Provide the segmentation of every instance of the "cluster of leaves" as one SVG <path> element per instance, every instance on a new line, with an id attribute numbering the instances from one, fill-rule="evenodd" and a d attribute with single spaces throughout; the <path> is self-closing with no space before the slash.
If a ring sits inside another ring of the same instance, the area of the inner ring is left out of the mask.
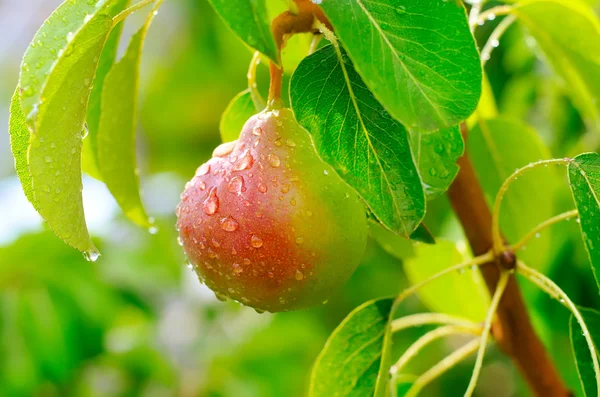
<path id="1" fill-rule="evenodd" d="M 383 240 L 391 233 L 409 238 L 425 219 L 427 202 L 443 194 L 459 171 L 456 162 L 466 149 L 458 125 L 465 120 L 472 130 L 467 147 L 486 193 L 492 198 L 515 169 L 533 161 L 551 157 L 535 131 L 523 123 L 497 114 L 493 100 L 482 75 L 480 56 L 462 3 L 437 0 L 411 1 L 324 0 L 321 5 L 336 33 L 327 37 L 330 41 L 298 64 L 290 83 L 290 102 L 299 123 L 311 133 L 318 152 L 361 196 L 380 225 Z M 105 182 L 126 215 L 142 227 L 153 227 L 140 202 L 135 160 L 135 123 L 141 52 L 146 32 L 161 1 L 141 1 L 138 5 L 155 4 L 143 26 L 131 39 L 125 56 L 117 62 L 116 55 L 123 18 L 136 8 L 126 0 L 66 0 L 38 31 L 25 55 L 18 87 L 11 105 L 10 134 L 17 170 L 27 197 L 57 235 L 92 259 L 98 255 L 87 231 L 81 197 L 82 151 L 84 171 Z M 567 83 L 573 102 L 592 130 L 598 123 L 599 63 L 594 50 L 600 43 L 600 22 L 583 0 L 525 0 L 507 8 L 509 13 L 527 28 L 554 69 Z M 355 310 L 332 335 L 313 370 L 311 395 L 384 395 L 389 389 L 392 323 L 396 307 L 392 298 L 368 302 Z M 593 152 L 569 160 L 569 179 L 580 219 L 584 240 L 596 275 L 600 273 L 600 157 Z M 489 308 L 489 296 L 478 273 L 455 277 L 456 284 L 431 284 L 420 295 L 432 310 L 481 322 Z M 268 25 L 268 11 L 264 1 L 237 0 L 231 1 L 210 0 L 225 23 L 248 45 L 277 63 L 277 50 Z M 510 190 L 504 203 L 501 225 L 509 241 L 516 240 L 553 214 L 554 206 L 541 195 L 524 196 Z M 409 278 L 416 284 L 466 257 L 452 243 L 439 242 L 434 246 L 419 245 L 415 259 L 404 264 Z M 244 119 L 260 110 L 251 87 L 234 98 L 221 123 L 223 136 L 233 140 Z M 590 370 L 588 344 L 573 331 L 573 343 L 584 388 L 592 396 L 596 380 Z M 538 192 L 556 189 L 556 177 L 530 180 Z M 585 309 L 585 318 L 596 342 L 599 313 Z M 480 296 L 465 314 L 457 290 L 466 297 Z M 512 159 L 500 158 L 496 154 L 515 147 Z M 447 258 L 448 262 L 432 264 L 428 257 Z M 447 291 L 445 300 L 438 299 L 440 289 Z M 521 217 L 525 207 L 530 216 Z"/>

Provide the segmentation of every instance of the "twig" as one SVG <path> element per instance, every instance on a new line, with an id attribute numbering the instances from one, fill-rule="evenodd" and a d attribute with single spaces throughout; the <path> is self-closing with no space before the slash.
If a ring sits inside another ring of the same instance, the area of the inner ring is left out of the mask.
<path id="1" fill-rule="evenodd" d="M 482 331 L 482 327 L 479 325 L 471 326 L 467 327 L 454 325 L 446 325 L 438 328 L 423 335 L 409 347 L 394 365 L 390 369 L 390 373 L 393 375 L 400 372 L 408 362 L 418 354 L 421 350 L 434 341 L 443 337 L 456 334 L 465 334 L 480 335 Z"/>
<path id="2" fill-rule="evenodd" d="M 443 374 L 452 368 L 472 354 L 478 349 L 481 338 L 476 338 L 450 354 L 432 367 L 414 381 L 411 387 L 403 397 L 415 397 L 424 387 Z"/>
<path id="3" fill-rule="evenodd" d="M 391 325 L 392 332 L 398 332 L 411 327 L 436 324 L 453 325 L 457 326 L 470 327 L 477 326 L 477 324 L 468 319 L 450 315 L 443 313 L 419 313 L 394 320 Z"/>
<path id="4" fill-rule="evenodd" d="M 489 60 L 491 56 L 491 51 L 499 45 L 499 41 L 501 37 L 516 19 L 516 16 L 510 15 L 503 19 L 494 30 L 488 39 L 481 52 L 481 60 L 483 66 Z"/>
<path id="5" fill-rule="evenodd" d="M 483 362 L 483 360 L 485 353 L 487 341 L 490 334 L 492 323 L 501 299 L 510 278 L 511 272 L 504 270 L 500 277 L 489 308 L 481 336 L 476 360 L 471 379 L 466 392 L 465 393 L 465 397 L 471 397 L 477 383 Z"/>
<path id="6" fill-rule="evenodd" d="M 540 231 L 554 224 L 564 220 L 567 220 L 578 215 L 578 210 L 572 210 L 567 212 L 557 215 L 542 222 L 535 227 L 531 230 L 522 238 L 518 242 L 511 246 L 511 251 L 517 251 L 525 246 L 534 236 L 537 237 Z"/>
<path id="7" fill-rule="evenodd" d="M 496 6 L 482 12 L 478 15 L 472 26 L 483 25 L 486 21 L 495 19 L 497 16 L 506 15 L 511 12 L 513 7 L 509 5 L 502 5 L 500 6 Z"/>
<path id="8" fill-rule="evenodd" d="M 553 164 L 562 165 L 569 164 L 572 160 L 568 158 L 562 159 L 541 160 L 531 163 L 523 167 L 518 169 L 504 181 L 497 194 L 496 197 L 492 214 L 492 228 L 493 250 L 498 256 L 504 249 L 504 242 L 501 236 L 499 224 L 500 207 L 505 194 L 509 187 L 518 177 L 531 170 L 541 166 L 545 166 Z"/>

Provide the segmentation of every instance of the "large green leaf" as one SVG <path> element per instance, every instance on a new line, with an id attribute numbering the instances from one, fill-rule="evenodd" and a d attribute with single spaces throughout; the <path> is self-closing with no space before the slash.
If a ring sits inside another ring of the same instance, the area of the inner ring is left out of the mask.
<path id="1" fill-rule="evenodd" d="M 104 82 L 116 59 L 117 55 L 117 51 L 124 24 L 123 22 L 113 28 L 106 42 L 100 58 L 89 101 L 86 120 L 88 128 L 88 137 L 84 141 L 83 147 L 82 166 L 84 171 L 89 175 L 100 180 L 102 179 L 98 166 L 97 151 L 97 134 L 100 121 L 101 107 L 101 98 Z M 114 0 L 113 4 L 106 10 L 108 15 L 115 16 L 126 8 L 131 2 L 131 0 Z"/>
<path id="2" fill-rule="evenodd" d="M 434 130 L 451 126 L 467 118 L 476 108 L 480 96 L 482 75 L 478 52 L 468 26 L 463 6 L 455 1 L 425 0 L 338 0 L 322 2 L 322 7 L 365 82 L 389 113 L 410 128 Z"/>
<path id="3" fill-rule="evenodd" d="M 224 22 L 228 26 L 249 46 L 261 52 L 277 63 L 279 63 L 275 41 L 271 32 L 267 16 L 267 11 L 264 0 L 208 0 L 212 5 Z"/>
<path id="4" fill-rule="evenodd" d="M 34 195 L 31 174 L 28 163 L 27 154 L 30 138 L 30 133 L 26 123 L 26 119 L 21 106 L 21 100 L 18 86 L 11 100 L 10 110 L 9 127 L 10 139 L 12 152 L 15 162 L 15 168 L 25 194 L 28 200 L 37 208 Z"/>
<path id="5" fill-rule="evenodd" d="M 484 321 L 489 304 L 489 294 L 480 272 L 476 270 L 468 270 L 461 273 L 452 273 L 432 282 L 418 291 L 419 297 L 428 308 L 435 312 L 441 312 L 468 318 L 476 322 Z M 468 260 L 467 256 L 460 252 L 454 242 L 439 239 L 435 245 L 415 244 L 415 256 L 404 261 L 404 268 L 408 278 L 412 284 L 416 284 L 451 266 Z"/>
<path id="6" fill-rule="evenodd" d="M 137 172 L 135 136 L 138 102 L 139 79 L 140 67 L 143 45 L 148 29 L 155 14 L 152 9 L 145 24 L 132 38 L 125 54 L 121 60 L 115 64 L 105 78 L 101 101 L 101 110 L 97 138 L 97 148 L 98 164 L 102 178 L 122 209 L 129 219 L 143 227 L 152 227 L 142 203 L 139 192 L 139 177 Z"/>
<path id="7" fill-rule="evenodd" d="M 464 153 L 464 142 L 458 126 L 457 126 L 429 133 L 411 132 L 411 148 L 422 179 L 426 196 L 428 200 L 434 199 L 446 191 L 458 173 L 459 168 L 456 163 L 458 159 Z"/>
<path id="8" fill-rule="evenodd" d="M 408 134 L 404 127 L 387 113 L 364 84 L 354 69 L 351 61 L 341 48 L 329 44 L 303 60 L 292 77 L 290 92 L 292 107 L 299 123 L 311 133 L 320 156 L 335 168 L 345 181 L 355 188 L 380 222 L 390 229 L 408 237 L 419 224 L 424 215 L 425 205 L 423 188 L 410 151 Z"/>
<path id="9" fill-rule="evenodd" d="M 598 50 L 600 46 L 600 23 L 591 9 L 586 5 L 576 1 L 554 0 L 530 0 L 521 2 L 514 8 L 514 13 L 527 28 L 536 41 L 555 70 L 565 81 L 567 89 L 572 99 L 581 112 L 589 119 L 599 122 L 600 98 L 600 54 Z"/>
<path id="10" fill-rule="evenodd" d="M 477 126 L 471 131 L 468 137 L 467 148 L 479 180 L 491 205 L 501 185 L 515 170 L 538 160 L 551 158 L 550 152 L 533 129 L 516 120 L 499 118 L 490 120 L 480 119 Z M 500 225 L 503 232 L 510 243 L 515 243 L 536 225 L 554 215 L 553 192 L 560 186 L 555 168 L 549 167 L 530 172 L 518 178 L 505 195 L 501 208 Z M 552 229 L 547 229 L 531 244 L 536 250 L 529 249 L 518 254 L 525 260 L 536 265 L 538 269 L 547 269 L 552 252 Z"/>
<path id="11" fill-rule="evenodd" d="M 368 302 L 360 306 L 350 313 L 331 335 L 313 367 L 309 393 L 309 397 L 349 396 L 362 397 L 375 395 L 377 397 L 385 395 L 385 386 L 382 377 L 386 379 L 389 368 L 390 353 L 388 344 L 393 305 L 394 299 L 383 299 Z"/>
<path id="12" fill-rule="evenodd" d="M 115 0 L 101 0 L 97 1 L 83 0 L 69 0 L 62 3 L 44 23 L 37 33 L 26 51 L 21 68 L 21 73 L 19 82 L 22 92 L 22 107 L 25 115 L 31 118 L 32 124 L 41 101 L 49 99 L 45 88 L 49 81 L 66 58 L 70 58 L 75 47 L 72 42 L 77 38 L 96 15 L 106 13 L 107 7 Z"/>
<path id="13" fill-rule="evenodd" d="M 59 59 L 48 78 L 41 96 L 44 100 L 39 107 L 29 150 L 29 164 L 32 176 L 35 199 L 39 206 L 39 212 L 55 233 L 67 243 L 93 258 L 98 254 L 88 233 L 84 215 L 82 200 L 81 163 L 82 134 L 90 92 L 97 65 L 103 46 L 112 26 L 112 19 L 109 15 L 99 14 L 90 19 L 86 25 L 73 37 L 65 51 L 68 55 Z"/>
<path id="14" fill-rule="evenodd" d="M 252 98 L 252 94 L 248 88 L 235 96 L 229 104 L 221 117 L 220 124 L 220 133 L 223 142 L 229 142 L 237 140 L 239 137 L 242 129 L 248 119 L 260 111 L 255 105 Z"/>
<path id="15" fill-rule="evenodd" d="M 596 153 L 586 153 L 575 157 L 569 165 L 569 180 L 572 192 L 580 218 L 580 225 L 584 242 L 592 265 L 592 269 L 600 289 L 600 156 Z"/>
<path id="16" fill-rule="evenodd" d="M 585 396 L 592 397 L 597 394 L 597 383 L 593 367 L 592 359 L 589 347 L 580 327 L 575 318 L 571 316 L 569 324 L 570 328 L 570 336 L 576 364 L 580 380 L 582 384 Z M 593 341 L 597 347 L 600 342 L 600 312 L 590 309 L 578 308 L 584 319 L 587 328 Z M 598 351 L 596 347 L 596 353 L 598 356 Z"/>

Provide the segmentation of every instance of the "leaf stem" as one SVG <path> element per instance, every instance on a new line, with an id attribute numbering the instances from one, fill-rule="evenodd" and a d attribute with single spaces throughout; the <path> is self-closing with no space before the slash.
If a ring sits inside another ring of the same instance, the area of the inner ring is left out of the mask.
<path id="1" fill-rule="evenodd" d="M 322 34 L 314 34 L 309 48 L 308 55 L 309 55 L 313 54 L 316 50 L 323 36 Z"/>
<path id="2" fill-rule="evenodd" d="M 424 387 L 478 350 L 481 338 L 476 338 L 450 354 L 432 367 L 414 381 L 411 387 L 403 397 L 415 397 Z"/>
<path id="3" fill-rule="evenodd" d="M 124 10 L 118 14 L 113 18 L 113 27 L 125 19 L 130 15 L 140 9 L 152 3 L 157 0 L 141 0 L 141 1 L 135 4 Z"/>
<path id="4" fill-rule="evenodd" d="M 475 266 L 480 266 L 494 260 L 494 256 L 491 250 L 488 252 L 465 262 L 447 268 L 426 279 L 406 289 L 399 294 L 395 302 L 395 307 L 399 306 L 401 302 L 424 286 L 437 279 L 447 274 Z"/>
<path id="5" fill-rule="evenodd" d="M 595 375 L 597 387 L 597 395 L 600 396 L 600 367 L 598 359 L 598 354 L 582 315 L 566 293 L 550 279 L 534 269 L 527 266 L 522 262 L 518 260 L 516 269 L 517 273 L 522 275 L 552 297 L 556 299 L 562 304 L 569 309 L 581 327 L 583 336 L 585 337 L 592 359 Z"/>
<path id="6" fill-rule="evenodd" d="M 256 74 L 257 68 L 261 61 L 261 53 L 258 51 L 256 51 L 253 56 L 252 60 L 251 60 L 247 74 L 248 84 L 248 88 L 251 95 L 252 100 L 257 111 L 263 110 L 265 106 L 264 100 L 257 87 L 256 78 Z"/>
<path id="7" fill-rule="evenodd" d="M 535 236 L 537 237 L 538 233 L 544 229 L 554 224 L 564 220 L 567 220 L 578 215 L 578 210 L 571 210 L 555 216 L 546 220 L 542 222 L 536 226 L 531 230 L 520 240 L 515 244 L 511 246 L 512 251 L 517 251 L 522 248 Z"/>
<path id="8" fill-rule="evenodd" d="M 493 252 L 498 255 L 504 250 L 504 242 L 501 236 L 499 224 L 500 207 L 504 196 L 510 185 L 520 176 L 528 171 L 538 167 L 552 164 L 563 165 L 569 164 L 572 160 L 569 158 L 565 158 L 559 159 L 542 160 L 531 163 L 523 167 L 518 169 L 504 181 L 496 196 L 492 216 L 492 228 L 493 248 Z"/>
<path id="9" fill-rule="evenodd" d="M 419 313 L 413 315 L 407 316 L 394 320 L 391 325 L 392 332 L 398 332 L 414 326 L 419 326 L 437 324 L 451 325 L 467 327 L 474 327 L 479 325 L 468 319 L 450 315 L 443 313 Z"/>
<path id="10" fill-rule="evenodd" d="M 509 5 L 503 5 L 499 6 L 495 6 L 478 14 L 474 21 L 471 22 L 471 27 L 483 25 L 486 21 L 495 19 L 498 16 L 506 15 L 511 12 L 513 7 Z"/>
<path id="11" fill-rule="evenodd" d="M 473 326 L 465 327 L 464 326 L 450 325 L 440 327 L 423 335 L 409 347 L 394 365 L 390 368 L 390 372 L 393 376 L 401 371 L 407 363 L 419 353 L 425 347 L 436 340 L 446 336 L 458 334 L 467 334 L 480 335 L 482 331 L 482 326 L 473 323 Z"/>
<path id="12" fill-rule="evenodd" d="M 511 275 L 511 271 L 505 271 L 500 274 L 500 278 L 497 285 L 484 323 L 475 364 L 470 382 L 464 396 L 467 397 L 471 397 L 477 383 L 483 362 L 488 338 L 489 338 L 491 328 L 493 320 L 503 294 L 505 290 Z"/>
<path id="13" fill-rule="evenodd" d="M 488 39 L 482 50 L 480 55 L 483 66 L 489 60 L 491 56 L 491 51 L 499 45 L 499 41 L 501 37 L 516 19 L 516 16 L 510 15 L 503 19 L 494 30 Z"/>

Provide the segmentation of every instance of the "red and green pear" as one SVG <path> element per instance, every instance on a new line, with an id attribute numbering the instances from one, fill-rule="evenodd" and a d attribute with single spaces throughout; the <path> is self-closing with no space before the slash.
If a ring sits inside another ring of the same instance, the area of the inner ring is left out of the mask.
<path id="1" fill-rule="evenodd" d="M 266 109 L 248 120 L 237 141 L 219 146 L 209 161 L 199 167 L 193 179 L 187 184 L 177 211 L 180 239 L 188 259 L 200 278 L 219 298 L 235 300 L 261 311 L 275 312 L 306 308 L 326 301 L 334 291 L 347 282 L 357 266 L 366 247 L 367 229 L 365 210 L 355 191 L 346 184 L 331 167 L 319 158 L 308 133 L 297 124 L 290 109 Z"/>

